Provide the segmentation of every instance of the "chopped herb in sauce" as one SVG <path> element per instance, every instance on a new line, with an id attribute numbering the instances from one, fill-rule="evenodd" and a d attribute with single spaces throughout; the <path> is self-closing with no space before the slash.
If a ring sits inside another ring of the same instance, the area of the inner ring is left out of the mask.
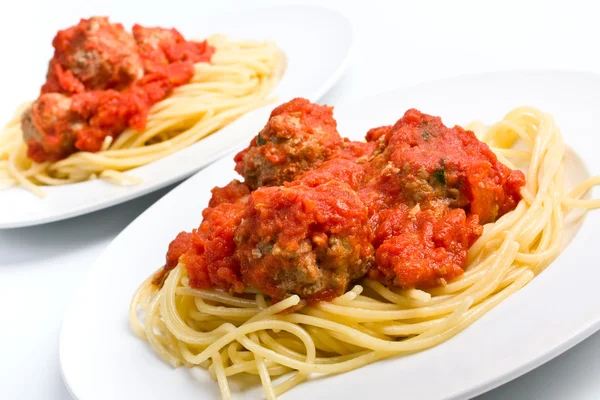
<path id="1" fill-rule="evenodd" d="M 445 165 L 443 157 L 441 160 L 441 167 L 440 169 L 436 169 L 433 173 L 434 176 L 439 183 L 443 185 L 446 185 L 445 171 Z"/>

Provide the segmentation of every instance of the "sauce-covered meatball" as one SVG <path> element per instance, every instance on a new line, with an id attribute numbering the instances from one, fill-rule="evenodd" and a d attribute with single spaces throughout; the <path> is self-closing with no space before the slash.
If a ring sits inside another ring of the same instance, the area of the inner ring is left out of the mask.
<path id="1" fill-rule="evenodd" d="M 344 293 L 351 281 L 364 275 L 374 260 L 368 227 L 367 211 L 354 190 L 347 184 L 334 180 L 311 188 L 303 184 L 287 187 L 262 187 L 250 194 L 247 210 L 235 234 L 237 249 L 236 253 L 240 261 L 243 280 L 246 285 L 256 288 L 279 300 L 289 294 L 297 294 L 310 300 L 322 300 L 329 299 Z"/>
<path id="2" fill-rule="evenodd" d="M 23 114 L 21 118 L 21 123 L 24 139 L 29 147 L 28 156 L 35 161 L 42 162 L 49 160 L 58 160 L 71 153 L 74 149 L 77 132 L 81 130 L 83 125 L 78 115 L 71 110 L 72 98 L 59 93 L 48 93 L 40 96 Z"/>
<path id="3" fill-rule="evenodd" d="M 479 217 L 479 222 L 483 224 L 493 221 L 514 208 L 520 199 L 519 189 L 524 183 L 524 174 L 519 171 L 513 171 L 498 161 L 496 157 L 486 144 L 478 140 L 473 133 L 458 126 L 451 128 L 444 126 L 440 118 L 424 114 L 417 110 L 411 109 L 392 127 L 378 128 L 369 132 L 368 139 L 377 141 L 380 149 L 379 154 L 372 159 L 367 168 L 367 179 L 366 190 L 371 196 L 369 203 L 371 210 L 391 207 L 400 203 L 412 206 L 419 204 L 422 209 L 438 210 L 437 215 L 442 216 L 446 209 L 462 208 Z"/>
<path id="4" fill-rule="evenodd" d="M 263 186 L 277 186 L 293 180 L 301 173 L 309 169 L 313 169 L 331 157 L 335 149 L 341 145 L 342 141 L 336 129 L 336 122 L 333 117 L 332 108 L 311 103 L 305 99 L 297 98 L 274 109 L 265 127 L 252 141 L 249 147 L 235 156 L 236 171 L 244 177 L 247 184 L 254 189 Z"/>
<path id="5" fill-rule="evenodd" d="M 411 109 L 395 125 L 372 129 L 367 135 L 367 141 L 378 143 L 373 156 L 365 166 L 365 173 L 359 193 L 362 201 L 368 206 L 376 251 L 377 267 L 370 271 L 370 276 L 392 286 L 409 287 L 429 287 L 443 284 L 463 273 L 468 249 L 482 233 L 482 224 L 492 222 L 515 207 L 520 198 L 519 189 L 525 183 L 522 172 L 512 170 L 500 163 L 488 146 L 478 140 L 473 133 L 459 127 L 449 128 L 443 125 L 441 119 Z"/>
<path id="6" fill-rule="evenodd" d="M 128 85 L 133 81 L 142 77 L 144 72 L 142 62 L 135 42 L 132 35 L 126 31 L 121 24 L 110 23 L 107 17 L 93 17 L 89 19 L 82 19 L 78 25 L 58 32 L 53 41 L 53 45 L 55 49 L 54 55 L 50 62 L 46 84 L 42 88 L 42 93 L 57 92 L 72 94 L 83 92 L 87 90 L 119 89 Z"/>

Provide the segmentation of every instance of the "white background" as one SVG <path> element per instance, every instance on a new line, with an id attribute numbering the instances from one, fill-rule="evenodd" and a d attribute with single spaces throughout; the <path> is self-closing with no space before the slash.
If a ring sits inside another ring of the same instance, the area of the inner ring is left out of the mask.
<path id="1" fill-rule="evenodd" d="M 475 72 L 523 69 L 569 69 L 600 72 L 600 25 L 594 1 L 427 1 L 389 2 L 369 0 L 361 2 L 341 1 L 307 1 L 303 3 L 320 4 L 343 11 L 356 25 L 357 41 L 353 62 L 341 81 L 322 101 L 334 105 L 386 90 L 433 79 Z M 141 212 L 164 194 L 167 189 L 119 206 L 67 221 L 31 228 L 0 231 L 0 304 L 2 308 L 0 327 L 0 399 L 69 399 L 69 394 L 60 377 L 57 345 L 62 315 L 74 291 L 85 275 L 92 262 L 116 235 Z M 195 14 L 289 2 L 285 1 L 187 1 L 172 0 L 133 2 L 108 0 L 100 1 L 3 1 L 0 5 L 0 115 L 4 121 L 17 101 L 33 97 L 42 81 L 51 52 L 50 41 L 56 30 L 76 23 L 79 17 L 102 13 L 124 22 L 168 24 L 169 15 L 185 13 L 192 19 Z M 600 393 L 600 334 L 596 334 L 568 352 L 524 376 L 481 397 L 485 400 L 510 398 L 581 399 L 599 399 Z M 306 21 L 306 29 L 310 29 L 310 21 Z"/>

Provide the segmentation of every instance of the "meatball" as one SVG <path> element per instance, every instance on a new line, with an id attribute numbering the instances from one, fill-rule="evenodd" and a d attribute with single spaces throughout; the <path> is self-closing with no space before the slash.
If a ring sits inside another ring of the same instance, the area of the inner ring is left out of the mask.
<path id="1" fill-rule="evenodd" d="M 83 124 L 78 115 L 71 111 L 72 98 L 58 93 L 48 93 L 42 95 L 22 114 L 21 123 L 24 139 L 28 145 L 28 157 L 38 162 L 58 160 L 73 152 L 78 131 L 82 130 Z"/>
<path id="2" fill-rule="evenodd" d="M 445 127 L 439 117 L 432 117 L 411 108 L 392 128 L 385 127 L 370 131 L 368 139 L 377 141 L 381 152 L 371 159 L 367 171 L 368 186 L 378 188 L 378 195 L 369 200 L 369 204 L 376 209 L 391 207 L 400 202 L 412 206 L 418 204 L 423 208 L 437 209 L 440 217 L 446 208 L 462 208 L 478 216 L 481 223 L 491 222 L 514 208 L 520 199 L 520 187 L 524 185 L 524 176 L 522 172 L 512 170 L 500 163 L 486 144 L 478 140 L 473 133 L 458 126 L 451 128 Z"/>
<path id="3" fill-rule="evenodd" d="M 274 109 L 265 127 L 252 141 L 249 147 L 235 156 L 236 171 L 242 175 L 249 186 L 254 189 L 263 186 L 279 186 L 286 182 L 294 180 L 300 173 L 316 167 L 331 157 L 336 147 L 340 146 L 342 141 L 336 129 L 336 122 L 333 117 L 332 108 L 311 103 L 305 99 L 297 98 Z"/>
<path id="4" fill-rule="evenodd" d="M 440 118 L 427 115 L 413 109 L 408 111 L 395 125 L 372 129 L 367 135 L 367 143 L 376 143 L 376 148 L 367 162 L 359 191 L 360 198 L 368 208 L 376 255 L 376 267 L 369 272 L 369 276 L 391 286 L 426 288 L 444 284 L 463 273 L 468 249 L 482 233 L 482 223 L 491 222 L 515 207 L 520 198 L 519 189 L 524 183 L 524 175 L 519 171 L 513 171 L 499 162 L 488 146 L 477 140 L 473 133 L 458 127 L 448 128 L 443 125 Z"/>
<path id="5" fill-rule="evenodd" d="M 350 186 L 335 179 L 326 183 L 311 187 L 301 184 L 288 187 L 262 187 L 252 193 L 249 198 L 248 207 L 240 225 L 235 232 L 236 254 L 240 262 L 242 278 L 245 284 L 258 289 L 276 299 L 281 299 L 290 294 L 296 294 L 310 301 L 331 299 L 345 292 L 350 282 L 363 276 L 374 262 L 374 255 L 369 233 L 367 210 Z"/>
<path id="6" fill-rule="evenodd" d="M 142 77 L 144 72 L 142 62 L 133 36 L 126 31 L 121 24 L 111 24 L 107 17 L 93 17 L 89 19 L 82 19 L 78 25 L 59 31 L 53 41 L 55 51 L 50 63 L 46 82 L 42 89 L 42 93 L 56 92 L 72 94 L 89 90 L 120 89 L 125 87 L 133 81 Z"/>

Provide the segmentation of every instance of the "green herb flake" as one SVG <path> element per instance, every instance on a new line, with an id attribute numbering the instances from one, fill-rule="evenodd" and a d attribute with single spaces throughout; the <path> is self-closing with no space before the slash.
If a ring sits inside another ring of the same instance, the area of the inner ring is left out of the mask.
<path id="1" fill-rule="evenodd" d="M 433 174 L 435 178 L 440 184 L 445 185 L 446 185 L 445 170 L 445 162 L 443 158 L 442 158 L 440 164 L 441 162 L 441 168 L 434 171 Z"/>
<path id="2" fill-rule="evenodd" d="M 266 142 L 259 133 L 257 136 L 257 144 L 258 146 L 262 146 L 262 145 L 266 144 Z"/>

